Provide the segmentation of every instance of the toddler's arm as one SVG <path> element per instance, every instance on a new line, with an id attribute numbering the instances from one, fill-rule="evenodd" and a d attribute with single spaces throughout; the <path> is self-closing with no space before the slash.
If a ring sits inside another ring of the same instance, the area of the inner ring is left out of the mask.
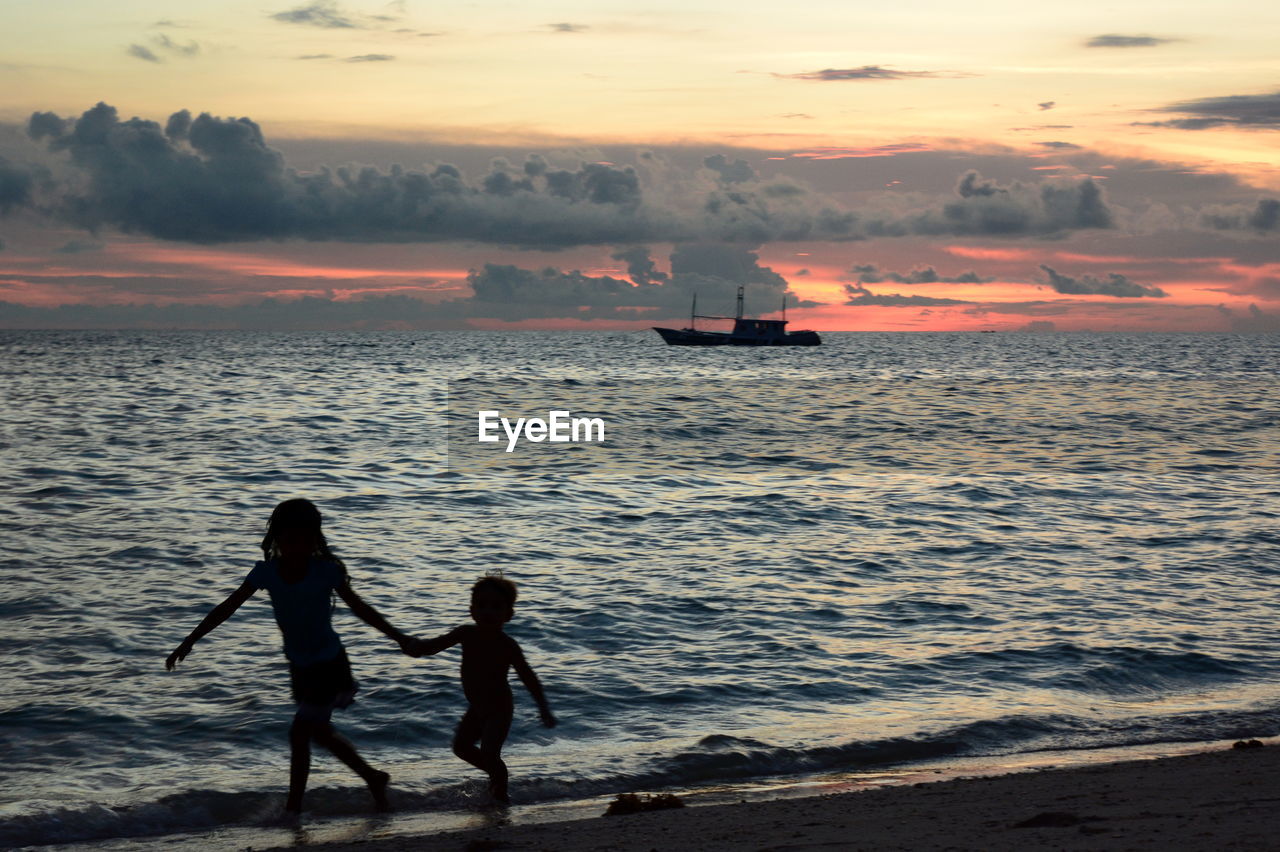
<path id="1" fill-rule="evenodd" d="M 173 670 L 177 663 L 185 659 L 192 649 L 193 644 L 218 626 L 234 613 L 243 603 L 257 591 L 257 587 L 246 581 L 222 602 L 213 608 L 200 623 L 167 658 L 165 664 L 166 670 Z"/>
<path id="2" fill-rule="evenodd" d="M 464 625 L 433 639 L 414 638 L 409 640 L 406 649 L 406 653 L 414 657 L 434 655 L 461 642 L 467 629 Z"/>
<path id="3" fill-rule="evenodd" d="M 518 676 L 535 701 L 539 709 L 540 718 L 544 726 L 550 728 L 556 725 L 557 721 L 552 713 L 539 680 L 534 672 L 527 662 L 518 643 L 512 640 L 514 651 L 512 663 Z"/>

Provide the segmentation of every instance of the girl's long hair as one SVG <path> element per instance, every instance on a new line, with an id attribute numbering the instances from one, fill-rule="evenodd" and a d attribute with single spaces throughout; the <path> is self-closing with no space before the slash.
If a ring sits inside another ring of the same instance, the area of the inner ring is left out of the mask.
<path id="1" fill-rule="evenodd" d="M 276 540 L 284 529 L 304 529 L 312 534 L 316 543 L 316 554 L 338 565 L 345 576 L 346 565 L 333 554 L 322 531 L 322 518 L 320 512 L 313 502 L 304 498 L 296 498 L 280 502 L 272 512 L 265 535 L 260 545 L 265 559 L 269 560 L 280 555 Z"/>

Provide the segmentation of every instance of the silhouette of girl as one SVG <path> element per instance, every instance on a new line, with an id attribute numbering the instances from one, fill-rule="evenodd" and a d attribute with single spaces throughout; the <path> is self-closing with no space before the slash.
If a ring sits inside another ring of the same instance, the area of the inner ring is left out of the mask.
<path id="1" fill-rule="evenodd" d="M 265 559 L 257 563 L 238 589 L 216 606 L 166 659 L 166 669 L 171 670 L 190 653 L 195 642 L 221 624 L 260 588 L 268 591 L 289 664 L 293 697 L 299 707 L 289 731 L 291 754 L 289 794 L 284 808 L 291 814 L 300 814 L 310 766 L 311 741 L 325 747 L 365 780 L 379 810 L 386 809 L 389 774 L 369 767 L 349 741 L 335 731 L 330 721 L 332 711 L 350 705 L 358 688 L 340 639 L 330 624 L 335 592 L 357 616 L 404 647 L 411 638 L 397 630 L 351 589 L 344 564 L 333 555 L 321 530 L 321 514 L 314 504 L 302 498 L 281 502 L 273 512 L 261 545 Z"/>

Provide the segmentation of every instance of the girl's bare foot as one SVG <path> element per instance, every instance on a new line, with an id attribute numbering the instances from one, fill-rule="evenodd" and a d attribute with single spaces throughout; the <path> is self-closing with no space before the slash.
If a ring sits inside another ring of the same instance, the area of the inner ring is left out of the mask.
<path id="1" fill-rule="evenodd" d="M 390 777 L 388 773 L 375 770 L 366 781 L 375 802 L 375 806 L 378 811 L 383 812 L 390 810 L 387 794 L 387 790 Z"/>

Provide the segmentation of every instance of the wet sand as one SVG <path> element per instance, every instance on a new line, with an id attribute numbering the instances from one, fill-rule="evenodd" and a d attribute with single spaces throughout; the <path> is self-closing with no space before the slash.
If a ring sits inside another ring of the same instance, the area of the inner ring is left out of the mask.
<path id="1" fill-rule="evenodd" d="M 1088 849 L 1280 849 L 1280 745 L 1270 741 L 1266 747 L 984 777 L 965 778 L 795 799 L 708 806 L 565 822 L 506 826 L 444 834 L 308 847 L 333 852 L 400 852 L 404 850 L 565 850 L 637 850 L 754 850 L 961 849 L 965 850 Z"/>

